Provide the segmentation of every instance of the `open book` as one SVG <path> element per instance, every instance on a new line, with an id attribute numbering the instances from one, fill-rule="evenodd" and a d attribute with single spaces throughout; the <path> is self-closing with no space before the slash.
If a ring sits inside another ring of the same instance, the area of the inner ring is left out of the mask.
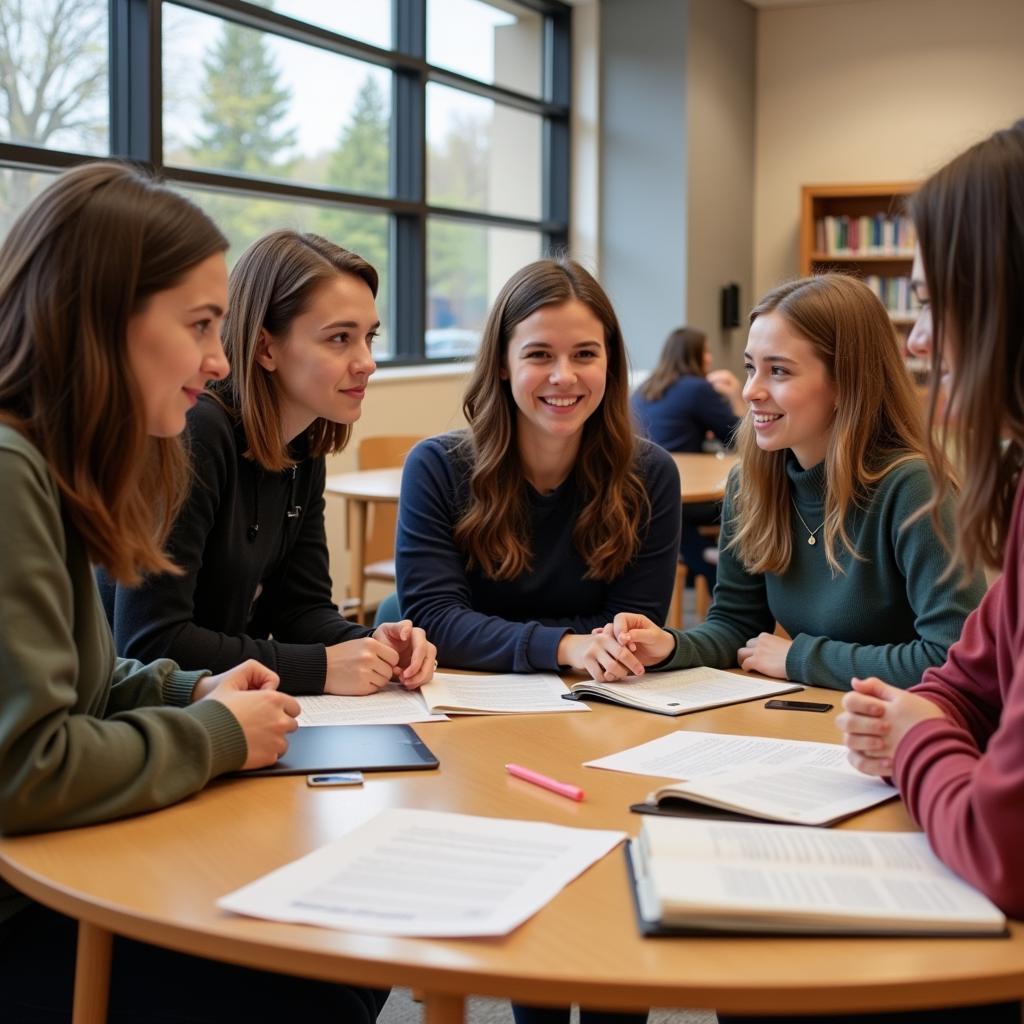
<path id="1" fill-rule="evenodd" d="M 712 932 L 879 935 L 1006 935 L 1006 919 L 997 907 L 944 866 L 932 853 L 924 834 L 817 830 L 768 825 L 646 818 L 638 838 L 629 844 L 628 856 L 641 930 L 646 934 Z"/>
<path id="2" fill-rule="evenodd" d="M 588 711 L 587 707 L 563 699 L 568 693 L 566 686 L 557 675 L 550 673 L 516 674 L 459 674 L 435 673 L 432 680 L 422 686 L 420 691 L 431 713 L 458 715 L 534 713 Z"/>
<path id="3" fill-rule="evenodd" d="M 607 683 L 588 680 L 572 684 L 569 691 L 576 697 L 595 697 L 638 709 L 668 715 L 678 715 L 800 690 L 802 686 L 786 681 L 768 681 L 705 667 L 663 672 L 653 672 L 640 676 L 629 677 L 618 683 Z"/>
<path id="4" fill-rule="evenodd" d="M 648 796 L 646 804 L 634 805 L 634 809 L 643 813 L 687 815 L 686 803 L 693 803 L 767 821 L 817 826 L 830 825 L 897 796 L 897 790 L 880 779 L 867 776 L 848 765 L 809 768 L 800 764 L 760 766 L 715 773 L 665 785 Z"/>

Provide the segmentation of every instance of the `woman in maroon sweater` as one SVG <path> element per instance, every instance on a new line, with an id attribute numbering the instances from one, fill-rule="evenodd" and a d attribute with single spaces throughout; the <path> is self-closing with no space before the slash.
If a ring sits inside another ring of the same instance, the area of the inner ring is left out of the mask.
<path id="1" fill-rule="evenodd" d="M 947 432 L 959 451 L 964 480 L 958 496 L 954 550 L 969 565 L 1002 565 L 1003 573 L 965 625 L 961 640 L 951 648 L 946 665 L 926 672 L 921 683 L 906 693 L 876 679 L 856 680 L 839 719 L 854 764 L 868 774 L 894 776 L 912 817 L 923 826 L 937 855 L 1013 917 L 1024 917 L 1024 872 L 1020 871 L 1024 824 L 1024 554 L 1024 331 L 1024 120 L 966 151 L 928 180 L 910 202 L 921 245 L 913 274 L 931 320 L 915 333 L 919 354 L 931 352 L 933 368 L 931 415 L 941 445 Z M 948 414 L 938 414 L 940 389 L 946 390 Z M 934 505 L 941 500 L 942 481 L 937 481 Z"/>

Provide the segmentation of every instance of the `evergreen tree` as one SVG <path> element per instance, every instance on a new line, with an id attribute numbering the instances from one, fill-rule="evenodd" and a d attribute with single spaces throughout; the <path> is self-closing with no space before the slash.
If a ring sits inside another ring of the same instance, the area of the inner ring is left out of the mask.
<path id="1" fill-rule="evenodd" d="M 200 114 L 204 128 L 198 133 L 198 144 L 192 147 L 192 154 L 202 166 L 256 175 L 281 174 L 288 170 L 282 155 L 296 143 L 296 129 L 279 127 L 288 111 L 291 90 L 279 83 L 279 73 L 264 37 L 253 30 L 225 21 L 218 41 L 203 59 L 205 77 Z"/>
<path id="2" fill-rule="evenodd" d="M 342 128 L 337 146 L 330 158 L 327 170 L 327 184 L 345 191 L 375 194 L 387 194 L 389 182 L 389 114 L 384 95 L 373 75 L 368 75 L 360 86 L 350 118 Z M 387 217 L 337 208 L 323 209 L 318 218 L 316 230 L 332 241 L 359 254 L 383 273 L 386 269 L 388 246 Z"/>

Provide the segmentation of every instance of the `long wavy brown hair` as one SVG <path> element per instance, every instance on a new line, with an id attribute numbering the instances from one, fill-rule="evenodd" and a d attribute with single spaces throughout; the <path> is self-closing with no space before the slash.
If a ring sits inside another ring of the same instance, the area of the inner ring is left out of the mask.
<path id="1" fill-rule="evenodd" d="M 1002 563 L 1014 498 L 1024 456 L 1024 119 L 968 149 L 926 181 L 908 203 L 916 227 L 932 312 L 933 348 L 929 411 L 933 449 L 952 450 L 963 483 L 957 495 L 951 567 L 962 561 L 969 572 L 983 563 L 996 568 Z M 941 532 L 938 510 L 950 488 L 948 480 L 938 473 L 929 510 L 937 529 Z M 944 412 L 940 412 L 941 373 L 947 364 L 952 369 L 952 382 Z"/>
<path id="2" fill-rule="evenodd" d="M 268 471 L 282 470 L 294 464 L 283 435 L 278 388 L 275 375 L 265 370 L 258 362 L 262 330 L 277 338 L 286 335 L 296 317 L 305 312 L 316 288 L 342 274 L 350 274 L 365 282 L 376 299 L 378 288 L 378 273 L 365 259 L 318 235 L 284 229 L 263 236 L 242 252 L 229 278 L 229 308 L 222 327 L 223 344 L 231 366 L 231 374 L 210 389 L 236 417 L 240 417 L 249 448 L 247 454 Z M 341 452 L 350 439 L 352 426 L 318 418 L 307 429 L 311 457 Z"/>
<path id="3" fill-rule="evenodd" d="M 641 395 L 649 401 L 658 401 L 673 383 L 681 377 L 687 375 L 706 377 L 704 359 L 707 348 L 706 334 L 698 329 L 686 326 L 673 330 L 668 336 L 664 344 L 657 364 L 647 379 L 638 389 Z"/>
<path id="4" fill-rule="evenodd" d="M 17 218 L 0 250 L 0 416 L 27 436 L 39 448 L 58 486 L 69 521 L 84 539 L 90 558 L 121 583 L 135 585 L 144 573 L 177 572 L 162 547 L 188 487 L 188 466 L 180 439 L 148 437 L 143 398 L 128 365 L 127 324 L 153 294 L 172 287 L 193 267 L 227 247 L 227 240 L 203 211 L 134 166 L 97 161 L 59 175 Z"/>
<path id="5" fill-rule="evenodd" d="M 785 318 L 795 331 L 810 342 L 836 388 L 837 402 L 825 459 L 826 494 L 823 539 L 824 553 L 834 574 L 843 572 L 837 556 L 841 545 L 853 558 L 859 557 L 844 527 L 849 508 L 865 505 L 874 486 L 893 468 L 911 459 L 927 457 L 922 412 L 902 359 L 892 323 L 882 303 L 864 283 L 844 274 L 825 274 L 788 282 L 769 292 L 750 313 L 750 323 L 771 312 Z M 749 572 L 785 573 L 792 555 L 792 494 L 786 470 L 787 451 L 762 451 L 757 445 L 751 417 L 745 416 L 737 432 L 737 447 L 740 457 L 739 482 L 734 501 L 735 534 L 731 543 Z"/>
<path id="6" fill-rule="evenodd" d="M 455 540 L 467 554 L 469 563 L 492 579 L 512 579 L 531 569 L 529 502 L 527 484 L 516 441 L 517 415 L 509 381 L 501 379 L 513 328 L 542 307 L 577 300 L 587 306 L 603 326 L 607 363 L 606 391 L 599 407 L 586 421 L 574 472 L 584 503 L 573 530 L 573 543 L 587 564 L 586 578 L 610 581 L 620 574 L 637 554 L 650 512 L 649 500 L 637 466 L 637 446 L 628 406 L 628 362 L 620 325 L 608 297 L 593 276 L 571 258 L 534 261 L 514 274 L 501 290 L 487 318 L 477 359 L 464 397 L 463 410 L 469 426 L 466 444 L 473 463 L 468 507 L 455 527 Z"/>

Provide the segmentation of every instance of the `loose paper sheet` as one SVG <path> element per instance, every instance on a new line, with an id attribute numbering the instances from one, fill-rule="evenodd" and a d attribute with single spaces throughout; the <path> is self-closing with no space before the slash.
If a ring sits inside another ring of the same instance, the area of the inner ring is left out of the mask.
<path id="1" fill-rule="evenodd" d="M 376 693 L 364 696 L 317 695 L 297 697 L 301 710 L 298 720 L 299 726 L 315 726 L 369 724 L 404 724 L 448 720 L 447 715 L 431 713 L 419 691 L 410 691 L 394 682 Z"/>
<path id="2" fill-rule="evenodd" d="M 344 837 L 220 899 L 217 906 L 243 915 L 370 933 L 407 936 L 466 937 L 505 935 L 528 919 L 570 882 L 627 837 L 623 832 L 582 829 L 537 822 L 488 818 L 433 811 L 387 809 Z"/>
<path id="3" fill-rule="evenodd" d="M 515 674 L 457 674 L 435 673 L 432 680 L 422 687 L 423 696 L 432 710 L 455 714 L 492 714 L 566 712 L 585 712 L 591 710 L 584 704 L 562 698 L 569 690 L 558 676 L 550 673 Z"/>
<path id="4" fill-rule="evenodd" d="M 608 769 L 628 773 L 686 780 L 711 773 L 759 765 L 764 767 L 790 765 L 805 768 L 835 768 L 859 775 L 847 762 L 847 748 L 841 744 L 780 740 L 764 737 L 734 735 L 678 730 L 659 738 L 608 756 L 585 762 L 585 766 Z"/>

